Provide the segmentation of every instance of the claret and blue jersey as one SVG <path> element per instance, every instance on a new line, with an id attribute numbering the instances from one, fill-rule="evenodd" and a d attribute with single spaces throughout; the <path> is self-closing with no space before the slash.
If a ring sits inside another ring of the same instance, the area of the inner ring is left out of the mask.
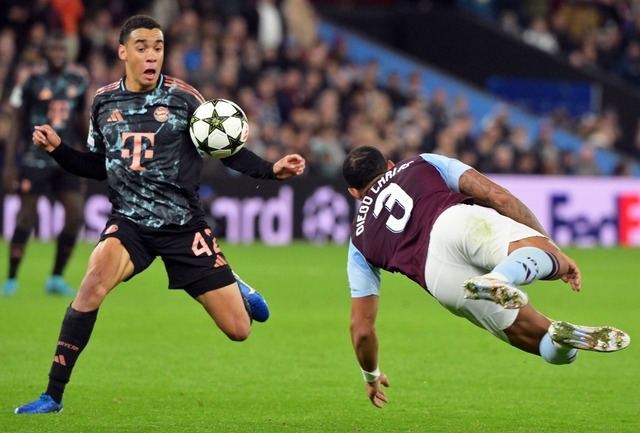
<path id="1" fill-rule="evenodd" d="M 352 297 L 361 297 L 379 294 L 381 269 L 393 272 L 399 272 L 426 288 L 424 272 L 430 233 L 436 219 L 447 208 L 460 203 L 471 203 L 471 198 L 459 193 L 459 180 L 461 175 L 471 167 L 457 160 L 434 154 L 423 154 L 400 162 L 377 181 L 363 199 L 352 225 L 348 256 L 347 270 Z"/>
<path id="2" fill-rule="evenodd" d="M 154 228 L 170 225 L 184 226 L 193 218 L 203 215 L 198 193 L 198 188 L 203 163 L 201 155 L 191 141 L 188 130 L 190 117 L 194 111 L 204 100 L 197 90 L 180 80 L 161 74 L 157 87 L 147 92 L 130 92 L 125 87 L 123 79 L 99 89 L 93 101 L 88 146 L 89 150 L 105 156 L 110 199 L 114 214 L 128 218 L 140 226 Z"/>

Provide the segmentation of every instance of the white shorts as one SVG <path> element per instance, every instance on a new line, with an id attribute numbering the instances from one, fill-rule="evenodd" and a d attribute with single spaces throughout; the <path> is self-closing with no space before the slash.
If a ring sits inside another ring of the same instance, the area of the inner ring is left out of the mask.
<path id="1" fill-rule="evenodd" d="M 509 342 L 503 330 L 512 325 L 518 314 L 518 310 L 509 310 L 489 301 L 464 299 L 463 284 L 465 280 L 488 273 L 507 257 L 510 242 L 530 237 L 543 236 L 540 232 L 499 214 L 492 209 L 476 205 L 460 204 L 447 209 L 437 219 L 432 229 L 425 270 L 425 276 L 428 290 L 441 304 L 455 315 L 466 318 L 478 326 L 485 329 L 504 341 Z"/>

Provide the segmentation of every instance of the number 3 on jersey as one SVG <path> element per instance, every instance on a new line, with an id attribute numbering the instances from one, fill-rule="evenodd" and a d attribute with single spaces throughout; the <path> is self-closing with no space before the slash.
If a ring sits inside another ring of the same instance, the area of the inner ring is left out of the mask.
<path id="1" fill-rule="evenodd" d="M 400 219 L 390 214 L 386 222 L 386 226 L 392 233 L 399 233 L 403 231 L 411 215 L 413 207 L 413 200 L 397 183 L 391 183 L 379 193 L 374 206 L 373 214 L 377 219 L 384 206 L 390 213 L 397 202 L 397 204 L 405 211 Z"/>

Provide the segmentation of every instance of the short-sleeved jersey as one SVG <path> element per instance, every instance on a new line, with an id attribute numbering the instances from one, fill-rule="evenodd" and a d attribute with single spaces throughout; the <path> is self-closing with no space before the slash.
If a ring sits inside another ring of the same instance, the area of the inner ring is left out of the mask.
<path id="1" fill-rule="evenodd" d="M 353 297 L 360 297 L 378 293 L 380 284 L 380 269 L 402 273 L 426 289 L 426 285 L 424 273 L 431 230 L 438 216 L 449 207 L 462 203 L 471 203 L 473 198 L 459 193 L 459 177 L 471 167 L 456 160 L 433 154 L 422 155 L 402 161 L 378 180 L 363 199 L 351 228 L 351 240 L 349 248 L 348 267 L 349 282 Z"/>
<path id="2" fill-rule="evenodd" d="M 198 192 L 203 163 L 202 156 L 191 141 L 188 130 L 190 117 L 194 111 L 204 100 L 198 91 L 184 82 L 172 77 L 161 75 L 155 89 L 145 92 L 131 92 L 126 89 L 123 79 L 99 89 L 92 104 L 89 136 L 87 145 L 89 150 L 105 156 L 109 194 L 113 214 L 128 218 L 138 225 L 151 228 L 161 228 L 184 225 L 193 219 L 204 215 Z"/>
<path id="3" fill-rule="evenodd" d="M 33 130 L 36 125 L 49 124 L 67 145 L 75 146 L 85 137 L 79 137 L 76 119 L 78 115 L 84 115 L 86 107 L 86 92 L 89 82 L 87 71 L 79 66 L 69 65 L 59 74 L 54 74 L 47 70 L 31 75 L 21 87 L 16 87 L 12 93 L 10 100 L 11 105 L 15 108 L 23 110 L 25 122 L 20 138 L 27 144 L 25 151 L 22 157 L 22 165 L 29 167 L 53 167 L 57 166 L 56 162 L 43 150 L 35 146 L 31 140 Z"/>

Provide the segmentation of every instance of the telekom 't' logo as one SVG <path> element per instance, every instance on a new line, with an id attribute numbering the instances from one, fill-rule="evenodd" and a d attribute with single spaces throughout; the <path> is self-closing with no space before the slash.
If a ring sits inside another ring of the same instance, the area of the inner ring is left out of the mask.
<path id="1" fill-rule="evenodd" d="M 146 144 L 148 148 L 144 150 L 144 158 L 147 160 L 153 158 L 154 154 L 152 147 L 154 146 L 154 140 L 155 134 L 149 133 L 124 132 L 122 135 L 123 148 L 121 152 L 122 158 L 133 158 L 129 167 L 130 169 L 141 171 L 146 169 L 141 165 L 142 161 L 143 139 L 144 137 L 148 140 Z M 133 152 L 128 147 L 128 139 L 133 137 Z"/>

